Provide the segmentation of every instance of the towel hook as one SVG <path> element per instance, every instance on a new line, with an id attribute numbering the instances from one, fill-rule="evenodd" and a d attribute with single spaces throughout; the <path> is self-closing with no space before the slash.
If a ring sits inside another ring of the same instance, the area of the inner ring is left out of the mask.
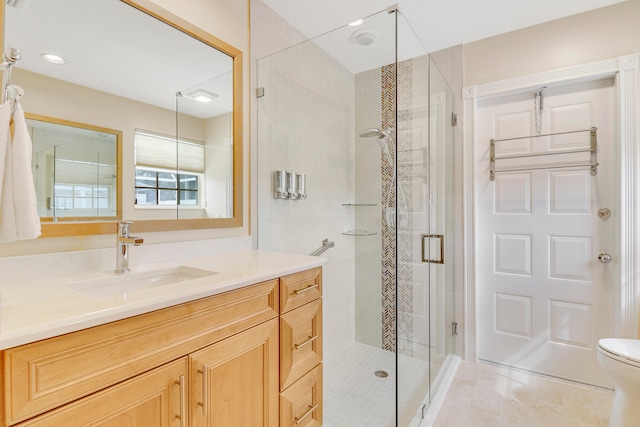
<path id="1" fill-rule="evenodd" d="M 2 103 L 10 100 L 8 90 L 11 73 L 12 66 L 21 59 L 21 54 L 19 50 L 14 48 L 9 47 L 4 50 L 3 55 L 3 61 L 2 66 L 4 69 L 3 75 L 2 96 Z"/>

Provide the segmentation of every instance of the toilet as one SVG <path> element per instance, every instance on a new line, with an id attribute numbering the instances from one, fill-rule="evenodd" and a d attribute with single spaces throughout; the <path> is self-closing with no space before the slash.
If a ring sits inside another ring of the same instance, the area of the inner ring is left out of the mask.
<path id="1" fill-rule="evenodd" d="M 615 394 L 609 423 L 609 427 L 628 427 L 640 425 L 640 339 L 605 338 L 598 341 L 598 361 L 604 368 L 614 382 Z"/>

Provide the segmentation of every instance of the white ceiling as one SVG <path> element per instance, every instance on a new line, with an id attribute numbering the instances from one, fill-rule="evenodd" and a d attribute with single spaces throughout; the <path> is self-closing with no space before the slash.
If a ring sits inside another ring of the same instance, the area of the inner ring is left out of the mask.
<path id="1" fill-rule="evenodd" d="M 175 109 L 175 92 L 186 93 L 195 88 L 202 88 L 220 95 L 214 104 L 203 104 L 183 97 L 180 102 L 180 111 L 199 117 L 210 117 L 230 110 L 232 104 L 230 59 L 221 60 L 213 49 L 117 0 L 28 0 L 22 9 L 5 7 L 5 45 L 21 50 L 23 57 L 17 66 L 29 70 L 168 109 Z M 401 56 L 415 56 L 615 3 L 622 0 L 536 0 L 527 2 L 515 0 L 399 0 L 398 5 L 403 16 L 399 25 Z M 394 52 L 393 22 L 385 11 L 389 4 L 387 0 L 263 0 L 308 37 L 328 33 L 315 41 L 354 73 L 393 62 Z M 377 39 L 374 44 L 364 47 L 350 42 L 353 32 L 363 30 L 377 32 Z M 38 57 L 45 51 L 66 57 L 68 63 L 63 66 L 48 64 Z M 344 24 L 373 14 L 361 27 L 349 27 Z"/>
<path id="2" fill-rule="evenodd" d="M 425 52 L 433 52 L 460 44 L 466 43 L 621 2 L 626 0 L 535 0 L 531 1 L 511 0 L 399 0 L 397 4 L 405 22 L 399 22 L 399 29 L 404 29 L 400 37 L 400 47 L 404 48 L 406 56 L 416 56 Z M 368 19 L 359 27 L 343 27 L 348 23 L 384 11 L 393 4 L 388 0 L 262 0 L 306 36 L 312 38 L 321 35 L 316 42 L 354 73 L 392 62 L 387 59 L 393 57 L 393 27 L 389 28 L 390 23 L 379 15 Z M 362 28 L 374 29 L 379 35 L 376 42 L 363 48 L 351 42 L 351 34 Z M 410 31 L 416 35 L 409 37 Z"/>
<path id="3" fill-rule="evenodd" d="M 195 89 L 202 89 L 220 96 L 206 105 L 183 96 L 179 102 L 179 112 L 202 118 L 212 117 L 232 110 L 232 59 L 207 45 L 151 17 L 120 1 L 114 0 L 28 0 L 19 8 L 5 6 L 5 45 L 20 50 L 22 57 L 16 67 L 130 99 L 172 110 L 176 108 L 176 93 L 188 94 Z M 40 53 L 58 54 L 68 61 L 63 65 L 55 65 L 40 59 Z"/>

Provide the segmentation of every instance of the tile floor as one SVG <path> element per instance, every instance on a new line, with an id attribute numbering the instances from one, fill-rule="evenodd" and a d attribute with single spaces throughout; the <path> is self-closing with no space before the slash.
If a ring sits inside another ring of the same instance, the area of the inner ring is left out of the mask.
<path id="1" fill-rule="evenodd" d="M 462 361 L 432 427 L 608 427 L 608 419 L 614 392 L 553 379 L 532 373 L 481 363 L 476 364 Z M 355 342 L 348 350 L 324 366 L 324 427 L 395 427 L 395 357 L 394 353 Z M 400 394 L 404 415 L 401 419 L 401 427 L 417 425 L 414 417 L 427 391 L 428 373 L 426 362 L 415 358 L 402 358 L 401 378 L 405 377 Z M 389 375 L 385 378 L 379 378 L 373 373 L 377 370 L 385 370 Z"/>
<path id="2" fill-rule="evenodd" d="M 613 397 L 613 392 L 586 386 L 582 386 L 521 371 L 481 363 L 477 364 L 462 361 L 433 426 L 440 427 L 565 427 L 573 426 L 588 427 L 608 427 L 608 419 Z"/>
<path id="3" fill-rule="evenodd" d="M 395 427 L 395 353 L 355 342 L 349 349 L 324 366 L 324 398 L 323 427 Z M 398 396 L 409 419 L 416 414 L 428 390 L 428 366 L 426 361 L 413 358 L 403 357 L 400 362 L 402 367 L 400 371 L 403 387 Z M 379 378 L 374 373 L 380 369 L 388 373 L 387 378 Z"/>

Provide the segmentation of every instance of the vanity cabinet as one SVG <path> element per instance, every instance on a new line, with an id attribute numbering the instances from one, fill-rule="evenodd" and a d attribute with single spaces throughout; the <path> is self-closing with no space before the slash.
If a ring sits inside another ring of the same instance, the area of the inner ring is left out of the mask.
<path id="1" fill-rule="evenodd" d="M 320 395 L 308 400 L 308 405 L 288 395 L 303 387 L 302 396 L 315 388 L 307 384 L 312 380 L 321 383 L 321 370 L 313 370 L 321 365 L 321 335 L 301 347 L 302 358 L 281 355 L 283 322 L 294 325 L 294 333 L 284 335 L 300 344 L 298 337 L 320 333 L 321 305 L 317 296 L 308 307 L 305 298 L 298 298 L 289 311 L 281 314 L 282 283 L 292 284 L 290 279 L 298 274 L 308 282 L 311 276 L 320 294 L 321 267 L 249 286 L 236 290 L 2 351 L 2 385 L 3 401 L 0 427 L 63 426 L 160 426 L 181 427 L 214 425 L 224 427 L 276 427 L 284 424 L 280 415 L 283 405 L 283 391 L 290 390 L 287 397 L 294 400 L 294 417 L 300 417 L 303 407 L 321 403 L 321 385 L 315 389 Z M 293 359 L 286 388 L 281 387 L 282 363 Z M 294 293 L 307 285 L 297 283 L 291 290 L 294 296 L 312 292 Z M 321 417 L 321 407 L 316 407 L 313 413 Z M 315 426 L 304 421 L 297 426 Z M 316 371 L 302 383 L 303 377 Z"/>
<path id="2" fill-rule="evenodd" d="M 4 366 L 5 418 L 7 425 L 12 425 L 177 359 L 254 326 L 278 316 L 278 279 L 248 287 L 83 330 L 10 349 L 3 351 Z"/>
<path id="3" fill-rule="evenodd" d="M 322 270 L 317 268 L 286 276 L 281 278 L 280 291 L 280 427 L 292 427 L 297 426 L 314 427 L 322 425 L 322 302 Z"/>

